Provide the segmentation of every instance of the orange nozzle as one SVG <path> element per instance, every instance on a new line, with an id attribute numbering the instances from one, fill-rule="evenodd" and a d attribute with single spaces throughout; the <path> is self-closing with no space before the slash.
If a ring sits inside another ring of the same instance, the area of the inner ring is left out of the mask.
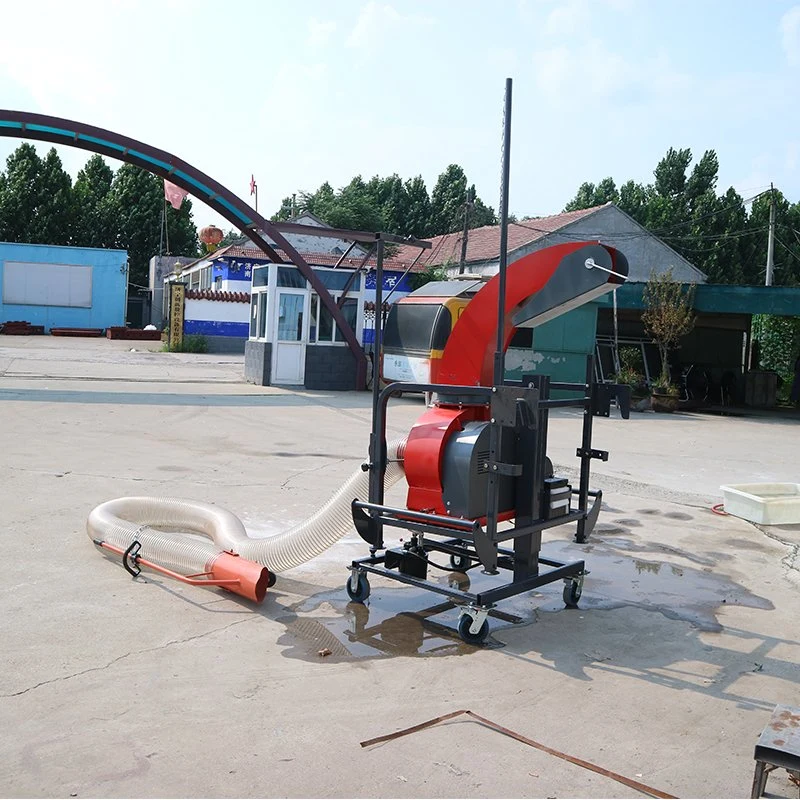
<path id="1" fill-rule="evenodd" d="M 235 554 L 227 552 L 223 552 L 215 559 L 210 568 L 211 580 L 232 581 L 226 584 L 222 587 L 258 603 L 262 602 L 265 598 L 270 576 L 267 568 L 255 562 L 242 558 Z"/>

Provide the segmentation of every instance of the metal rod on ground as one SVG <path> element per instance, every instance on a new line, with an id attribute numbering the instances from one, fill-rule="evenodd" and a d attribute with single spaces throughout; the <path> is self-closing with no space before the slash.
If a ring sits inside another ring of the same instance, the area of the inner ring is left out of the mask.
<path id="1" fill-rule="evenodd" d="M 506 78 L 504 117 L 500 219 L 499 289 L 497 343 L 494 358 L 494 385 L 502 385 L 504 378 L 504 363 L 505 305 L 507 258 L 508 226 L 508 207 L 510 160 L 511 124 L 512 78 Z"/>
<path id="2" fill-rule="evenodd" d="M 360 746 L 364 748 L 390 741 L 425 729 L 460 716 L 465 715 L 482 725 L 531 747 L 608 778 L 652 797 L 667 800 L 676 800 L 674 796 L 590 762 L 562 752 L 527 737 L 498 724 L 469 710 L 459 710 L 435 718 L 414 726 L 386 735 L 360 742 Z"/>

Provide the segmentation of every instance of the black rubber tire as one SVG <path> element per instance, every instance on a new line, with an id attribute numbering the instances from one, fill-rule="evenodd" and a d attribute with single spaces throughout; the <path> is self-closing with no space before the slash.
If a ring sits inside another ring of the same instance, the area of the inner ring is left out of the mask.
<path id="1" fill-rule="evenodd" d="M 577 608 L 582 594 L 582 587 L 581 583 L 571 582 L 565 585 L 563 592 L 563 601 L 568 608 Z"/>
<path id="2" fill-rule="evenodd" d="M 449 558 L 449 567 L 455 571 L 465 571 L 472 563 L 470 559 L 464 556 L 453 554 L 451 554 Z"/>
<path id="3" fill-rule="evenodd" d="M 276 582 L 277 577 L 275 573 L 274 573 L 270 572 L 268 572 L 268 578 L 267 587 L 270 588 L 274 586 Z"/>
<path id="4" fill-rule="evenodd" d="M 458 625 L 458 632 L 463 641 L 468 644 L 475 645 L 480 645 L 485 641 L 489 633 L 489 626 L 488 619 L 486 619 L 479 630 L 476 634 L 471 633 L 470 628 L 474 619 L 470 615 L 465 614 L 460 617 Z"/>
<path id="5" fill-rule="evenodd" d="M 354 592 L 349 578 L 346 584 L 346 591 L 351 601 L 358 603 L 364 603 L 370 594 L 371 589 L 366 575 L 362 573 L 358 575 L 357 587 Z"/>

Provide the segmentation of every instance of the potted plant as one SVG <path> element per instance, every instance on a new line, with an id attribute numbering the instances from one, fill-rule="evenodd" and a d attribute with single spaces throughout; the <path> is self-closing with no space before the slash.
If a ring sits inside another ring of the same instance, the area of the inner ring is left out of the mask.
<path id="1" fill-rule="evenodd" d="M 650 397 L 651 407 L 653 411 L 662 412 L 673 412 L 678 408 L 679 402 L 679 388 L 661 375 L 651 381 L 650 390 Z"/>
<path id="2" fill-rule="evenodd" d="M 648 388 L 644 376 L 634 369 L 630 367 L 621 366 L 620 371 L 610 377 L 615 383 L 629 386 L 631 390 L 631 396 L 632 400 L 639 400 L 648 395 Z"/>
<path id="3" fill-rule="evenodd" d="M 695 320 L 693 311 L 694 285 L 685 290 L 682 284 L 673 278 L 672 268 L 660 274 L 653 271 L 644 289 L 643 297 L 645 308 L 642 314 L 642 319 L 646 332 L 658 347 L 661 358 L 661 374 L 656 378 L 651 380 L 651 407 L 657 411 L 673 411 L 678 407 L 679 389 L 671 382 L 668 356 L 670 349 L 676 348 L 681 338 L 692 330 Z"/>
<path id="4" fill-rule="evenodd" d="M 619 371 L 612 376 L 612 380 L 619 384 L 630 386 L 632 400 L 637 401 L 649 396 L 649 389 L 643 373 L 643 359 L 641 351 L 638 347 L 628 346 L 621 346 L 619 350 Z"/>

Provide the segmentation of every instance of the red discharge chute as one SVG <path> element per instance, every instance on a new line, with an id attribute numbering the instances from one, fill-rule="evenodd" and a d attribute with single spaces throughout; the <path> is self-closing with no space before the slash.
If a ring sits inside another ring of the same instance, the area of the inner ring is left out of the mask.
<path id="1" fill-rule="evenodd" d="M 449 338 L 440 364 L 438 382 L 442 384 L 491 386 L 493 381 L 493 355 L 496 345 L 497 312 L 499 287 L 499 276 L 495 276 L 475 296 L 464 310 Z M 515 330 L 512 320 L 514 315 L 526 301 L 544 289 L 566 257 L 588 247 L 608 253 L 610 266 L 624 259 L 616 250 L 589 242 L 576 242 L 548 247 L 517 260 L 507 268 L 504 338 L 504 351 L 508 346 Z M 613 279 L 606 271 L 595 273 L 597 284 L 611 284 L 608 289 L 621 282 Z M 577 262 L 574 268 L 576 297 L 580 294 L 577 284 L 584 278 L 585 268 Z"/>

